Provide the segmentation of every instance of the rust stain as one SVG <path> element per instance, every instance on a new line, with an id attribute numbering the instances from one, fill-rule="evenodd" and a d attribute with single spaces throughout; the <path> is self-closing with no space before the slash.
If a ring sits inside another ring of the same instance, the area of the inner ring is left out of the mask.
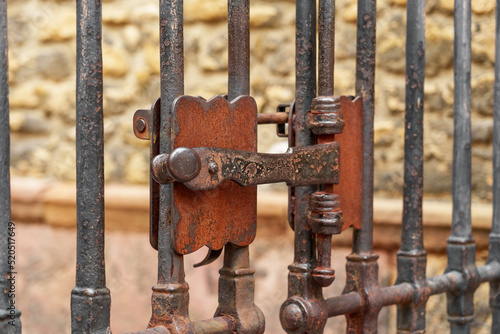
<path id="1" fill-rule="evenodd" d="M 190 190 L 180 183 L 174 183 L 174 210 L 172 220 L 174 237 L 173 246 L 176 251 L 181 254 L 190 254 L 205 245 L 214 250 L 220 249 L 228 242 L 241 246 L 249 245 L 255 237 L 256 227 L 257 188 L 253 186 L 249 187 L 241 187 L 235 183 L 227 180 L 222 183 L 218 188 L 212 190 L 198 191 Z M 217 96 L 207 101 L 199 97 L 181 96 L 174 103 L 174 148 L 183 147 L 193 148 L 202 147 L 217 147 L 256 152 L 257 148 L 257 107 L 253 97 L 243 96 L 230 102 L 222 96 Z"/>
<path id="2" fill-rule="evenodd" d="M 334 186 L 335 193 L 339 194 L 344 220 L 343 231 L 351 226 L 357 229 L 361 229 L 362 211 L 362 187 L 363 153 L 363 105 L 362 98 L 355 98 L 352 102 L 349 97 L 341 96 L 341 107 L 345 122 L 345 126 L 342 133 L 335 135 L 335 139 L 340 145 L 340 159 L 339 184 Z"/>

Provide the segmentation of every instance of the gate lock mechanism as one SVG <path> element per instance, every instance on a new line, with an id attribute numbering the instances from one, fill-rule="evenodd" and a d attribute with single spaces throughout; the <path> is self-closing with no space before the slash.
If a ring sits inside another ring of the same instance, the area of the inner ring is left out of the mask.
<path id="1" fill-rule="evenodd" d="M 175 182 L 181 182 L 186 187 L 192 190 L 211 190 L 217 188 L 224 180 L 231 180 L 241 186 L 248 186 L 271 183 L 285 182 L 290 186 L 314 185 L 327 183 L 331 184 L 338 183 L 339 151 L 339 144 L 335 143 L 316 145 L 309 147 L 293 147 L 283 154 L 267 154 L 220 148 L 209 148 L 205 147 L 192 149 L 184 147 L 175 149 L 171 154 L 161 154 L 155 157 L 152 162 L 153 177 L 158 183 L 163 184 Z"/>
<path id="2" fill-rule="evenodd" d="M 318 237 L 318 267 L 315 274 L 322 285 L 327 285 L 334 275 L 329 268 L 329 251 L 331 235 L 340 233 L 345 227 L 338 196 L 333 194 L 332 184 L 339 184 L 340 148 L 339 142 L 332 136 L 342 133 L 344 126 L 344 113 L 361 114 L 362 104 L 360 99 L 321 97 L 315 99 L 310 115 L 309 128 L 318 137 L 318 144 L 304 147 L 293 147 L 294 129 L 293 104 L 288 107 L 289 113 L 284 113 L 287 105 L 279 105 L 277 114 L 258 114 L 255 100 L 248 96 L 241 96 L 230 102 L 223 96 L 216 96 L 208 101 L 200 97 L 180 96 L 173 102 L 170 133 L 163 134 L 172 139 L 169 154 L 160 154 L 157 139 L 161 128 L 159 98 L 150 110 L 138 110 L 134 116 L 134 132 L 139 139 L 151 139 L 151 167 L 152 171 L 150 240 L 153 247 L 157 249 L 157 228 L 159 213 L 159 184 L 172 184 L 171 219 L 173 237 L 172 248 L 180 254 L 189 254 L 206 245 L 211 250 L 201 265 L 214 261 L 228 242 L 242 247 L 248 245 L 255 239 L 257 196 L 256 185 L 269 183 L 284 182 L 292 188 L 291 201 L 293 201 L 293 187 L 309 185 L 324 185 L 324 190 L 311 194 L 309 226 Z M 257 153 L 257 123 L 278 123 L 278 135 L 285 136 L 285 124 L 288 123 L 289 150 L 281 154 Z M 350 191 L 346 198 L 356 202 L 360 199 Z M 355 144 L 360 138 L 349 137 L 350 144 Z M 293 212 L 289 216 L 293 227 Z M 292 212 L 294 203 L 290 205 Z"/>

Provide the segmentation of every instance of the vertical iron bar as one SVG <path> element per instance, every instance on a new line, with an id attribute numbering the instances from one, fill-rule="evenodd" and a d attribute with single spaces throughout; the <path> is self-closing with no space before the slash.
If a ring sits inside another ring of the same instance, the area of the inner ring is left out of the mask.
<path id="1" fill-rule="evenodd" d="M 492 229 L 490 235 L 490 247 L 489 251 L 488 262 L 500 262 L 500 130 L 500 40 L 500 0 L 496 0 L 496 12 L 495 17 L 496 21 L 495 42 L 495 66 L 494 103 L 494 118 L 493 149 L 493 208 Z M 490 306 L 492 309 L 492 324 L 491 333 L 495 333 L 500 332 L 500 280 L 495 280 L 490 282 Z"/>
<path id="2" fill-rule="evenodd" d="M 158 245 L 158 283 L 153 287 L 152 306 L 152 315 L 149 326 L 154 327 L 162 325 L 176 333 L 180 327 L 192 331 L 192 324 L 189 319 L 189 296 L 188 292 L 189 287 L 185 280 L 183 257 L 174 251 L 171 244 L 172 235 L 171 226 L 171 211 L 173 192 L 172 185 L 160 185 L 159 202 Z M 161 107 L 159 145 L 161 153 L 169 154 L 172 150 L 171 132 L 172 112 L 172 104 L 175 98 L 184 94 L 184 54 L 183 31 L 183 0 L 160 0 L 160 49 L 161 83 Z"/>
<path id="3" fill-rule="evenodd" d="M 231 244 L 226 244 L 224 255 L 224 267 L 220 270 L 219 289 L 219 305 L 215 316 L 228 315 L 235 319 L 236 331 L 249 331 L 257 333 L 264 333 L 265 325 L 265 319 L 260 309 L 254 303 L 254 294 L 255 286 L 254 271 L 250 266 L 249 246 L 241 247 Z M 250 27 L 249 0 L 228 0 L 228 100 L 231 101 L 242 95 L 250 95 Z"/>
<path id="4" fill-rule="evenodd" d="M 362 191 L 362 221 L 360 230 L 354 230 L 353 239 L 353 253 L 347 257 L 346 271 L 347 281 L 344 293 L 356 291 L 360 293 L 364 301 L 364 306 L 360 311 L 346 315 L 348 333 L 377 333 L 378 314 L 382 306 L 382 301 L 378 279 L 378 272 L 377 255 L 373 253 L 373 210 L 374 152 L 374 99 L 376 36 L 376 0 L 358 0 L 357 29 L 356 74 L 356 95 L 363 98 L 363 172 Z"/>
<path id="5" fill-rule="evenodd" d="M 9 115 L 9 101 L 8 96 L 9 92 L 8 69 L 8 50 L 7 17 L 7 0 L 0 0 L 0 110 L 0 218 L 0 267 L 1 271 L 0 278 L 0 332 L 10 334 L 21 333 L 20 312 L 9 302 L 15 299 L 9 298 L 10 285 L 15 283 L 17 274 L 8 274 L 13 271 L 8 264 L 9 238 L 9 223 L 11 219 L 11 200 L 10 177 L 10 138 Z M 13 239 L 17 239 L 14 235 Z"/>
<path id="6" fill-rule="evenodd" d="M 289 266 L 288 287 L 288 300 L 281 306 L 280 318 L 283 328 L 289 333 L 322 333 L 326 322 L 326 315 L 323 311 L 326 307 L 322 294 L 322 289 L 312 278 L 312 270 L 315 266 L 315 245 L 313 235 L 308 225 L 307 217 L 309 210 L 309 197 L 317 188 L 313 186 L 303 186 L 290 189 L 290 193 L 295 195 L 290 198 L 293 202 L 294 250 L 294 262 Z M 295 114 L 292 121 L 295 138 L 295 142 L 290 144 L 297 146 L 310 146 L 316 141 L 308 127 L 308 114 L 311 109 L 311 102 L 316 96 L 316 0 L 296 0 L 296 67 Z"/>
<path id="7" fill-rule="evenodd" d="M 425 53 L 425 0 L 416 0 L 407 2 L 406 74 L 406 100 L 405 123 L 405 154 L 404 185 L 403 196 L 404 200 L 401 247 L 397 255 L 398 267 L 398 276 L 396 284 L 411 283 L 415 291 L 417 297 L 413 303 L 404 305 L 398 305 L 398 313 L 397 320 L 399 333 L 422 333 L 425 329 L 425 304 L 428 296 L 421 294 L 426 283 L 426 254 L 423 243 L 422 201 L 423 197 L 423 127 L 424 105 Z"/>
<path id="8" fill-rule="evenodd" d="M 241 95 L 250 95 L 250 45 L 249 0 L 229 0 L 228 3 L 228 100 L 231 101 Z"/>
<path id="9" fill-rule="evenodd" d="M 353 249 L 355 253 L 364 253 L 371 254 L 373 250 L 373 189 L 374 173 L 373 169 L 374 163 L 374 105 L 375 61 L 376 31 L 376 0 L 358 0 L 357 36 L 356 73 L 356 95 L 363 98 L 364 123 L 363 152 L 363 192 L 362 215 L 362 228 L 359 230 L 355 230 Z"/>
<path id="10" fill-rule="evenodd" d="M 318 23 L 318 54 L 318 65 L 319 69 L 318 74 L 318 96 L 334 96 L 334 86 L 335 40 L 335 0 L 319 0 Z"/>
<path id="11" fill-rule="evenodd" d="M 77 252 L 76 285 L 72 292 L 71 307 L 73 333 L 109 333 L 110 300 L 110 291 L 106 288 L 104 246 L 104 200 L 103 97 L 102 46 L 101 1 L 79 0 L 77 4 L 77 79 L 76 112 L 77 200 Z"/>
<path id="12" fill-rule="evenodd" d="M 447 251 L 448 255 L 448 264 L 446 272 L 457 271 L 464 273 L 467 278 L 466 283 L 457 291 L 447 292 L 448 318 L 451 328 L 451 333 L 469 333 L 474 311 L 473 298 L 474 293 L 479 283 L 479 277 L 475 264 L 475 253 L 476 249 L 473 237 L 471 233 L 471 0 L 455 0 L 454 23 L 455 30 L 454 53 L 454 146 L 453 151 L 454 155 L 453 162 L 453 207 L 451 235 L 448 239 Z"/>
<path id="13" fill-rule="evenodd" d="M 295 109 L 295 125 L 296 146 L 309 146 L 313 144 L 313 137 L 308 128 L 307 115 L 310 109 L 312 100 L 316 95 L 316 5 L 314 0 L 296 0 L 296 86 Z M 296 201 L 295 228 L 295 263 L 310 265 L 313 258 L 313 251 L 312 236 L 307 226 L 308 198 L 310 194 L 316 189 L 312 186 L 305 186 L 295 188 Z"/>

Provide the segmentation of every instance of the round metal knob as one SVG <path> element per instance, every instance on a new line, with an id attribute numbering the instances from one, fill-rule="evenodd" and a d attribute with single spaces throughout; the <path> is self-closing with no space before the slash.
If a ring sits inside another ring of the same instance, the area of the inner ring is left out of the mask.
<path id="1" fill-rule="evenodd" d="M 198 154 L 193 150 L 189 148 L 182 147 L 176 149 L 169 155 L 167 163 L 169 172 L 172 177 L 176 180 L 180 182 L 187 182 L 195 178 L 199 174 L 201 167 L 201 161 Z"/>

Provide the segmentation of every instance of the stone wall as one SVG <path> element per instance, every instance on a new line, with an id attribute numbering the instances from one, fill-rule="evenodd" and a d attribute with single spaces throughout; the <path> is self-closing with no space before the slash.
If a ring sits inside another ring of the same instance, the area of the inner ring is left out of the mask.
<path id="1" fill-rule="evenodd" d="M 71 181 L 75 179 L 75 55 L 76 45 L 75 0 L 9 0 L 9 19 L 12 151 L 12 174 Z M 139 184 L 148 182 L 148 143 L 134 138 L 132 131 L 132 116 L 135 109 L 148 107 L 159 94 L 158 0 L 103 0 L 104 105 L 105 123 L 105 174 L 107 181 Z M 392 195 L 401 193 L 404 127 L 405 0 L 378 0 L 377 47 L 378 54 L 375 138 L 376 144 L 376 189 L 379 194 Z M 428 0 L 427 33 L 427 77 L 425 95 L 425 192 L 430 195 L 449 196 L 451 181 L 453 118 L 453 0 Z M 251 4 L 251 93 L 256 99 L 260 112 L 272 112 L 279 103 L 290 102 L 294 95 L 294 0 L 253 0 Z M 186 94 L 207 97 L 227 92 L 227 55 L 226 0 L 185 0 L 185 18 Z M 491 143 L 492 131 L 494 39 L 494 1 L 473 0 L 473 64 L 472 83 L 473 105 L 473 184 L 475 197 L 486 201 L 491 198 Z M 337 19 L 335 85 L 337 94 L 353 94 L 356 27 L 356 0 L 337 0 Z M 276 140 L 273 126 L 260 126 L 260 151 L 267 151 Z"/>

